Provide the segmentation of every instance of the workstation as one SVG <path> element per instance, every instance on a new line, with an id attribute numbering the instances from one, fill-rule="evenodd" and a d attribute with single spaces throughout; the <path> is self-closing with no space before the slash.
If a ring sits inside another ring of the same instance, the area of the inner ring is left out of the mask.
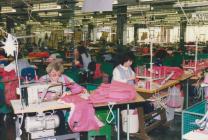
<path id="1" fill-rule="evenodd" d="M 86 140 L 138 140 L 142 139 L 147 140 L 173 140 L 178 139 L 190 140 L 197 139 L 201 140 L 208 139 L 207 117 L 208 81 L 208 40 L 207 25 L 208 3 L 204 0 L 10 0 L 6 1 L 0 0 L 0 136 L 1 140 L 14 139 L 18 140 L 35 139 L 47 140 L 54 139 L 61 140 L 65 139 Z"/>

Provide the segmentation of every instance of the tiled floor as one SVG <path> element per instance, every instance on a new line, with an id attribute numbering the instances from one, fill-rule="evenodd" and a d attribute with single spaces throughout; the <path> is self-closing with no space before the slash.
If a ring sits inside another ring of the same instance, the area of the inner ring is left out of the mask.
<path id="1" fill-rule="evenodd" d="M 170 123 L 169 127 L 158 127 L 158 128 L 153 130 L 148 133 L 151 139 L 152 140 L 180 140 L 181 138 L 181 116 L 175 115 L 175 119 L 172 121 Z M 5 123 L 5 121 L 3 121 L 3 116 L 1 113 L 0 118 L 0 140 L 15 140 L 14 122 L 13 117 L 12 115 L 8 115 L 8 116 Z M 82 135 L 81 140 L 87 140 L 86 135 L 86 133 L 82 133 Z M 123 134 L 121 134 L 121 140 L 126 140 L 126 136 L 123 132 Z M 116 134 L 113 134 L 112 139 L 112 140 L 116 140 Z M 130 140 L 140 140 L 137 138 L 131 137 Z M 105 140 L 105 138 L 101 138 L 96 138 L 96 140 Z M 26 140 L 29 139 L 26 137 L 21 139 Z"/>

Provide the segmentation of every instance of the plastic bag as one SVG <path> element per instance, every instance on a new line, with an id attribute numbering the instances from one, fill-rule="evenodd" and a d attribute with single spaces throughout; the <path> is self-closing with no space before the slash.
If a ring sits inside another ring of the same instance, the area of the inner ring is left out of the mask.
<path id="1" fill-rule="evenodd" d="M 177 108 L 181 107 L 182 103 L 181 105 L 182 102 L 180 101 L 182 100 L 181 96 L 180 89 L 176 87 L 171 87 L 173 88 L 169 88 L 168 90 L 169 96 L 168 94 L 166 105 L 173 108 Z"/>

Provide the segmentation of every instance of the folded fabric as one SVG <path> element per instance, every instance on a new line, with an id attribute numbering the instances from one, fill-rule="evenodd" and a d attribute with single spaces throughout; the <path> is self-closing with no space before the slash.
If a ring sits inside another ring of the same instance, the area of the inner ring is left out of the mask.
<path id="1" fill-rule="evenodd" d="M 114 81 L 110 84 L 101 84 L 96 90 L 95 89 L 93 94 L 91 94 L 89 98 L 92 103 L 99 103 L 116 102 L 122 102 L 134 100 L 136 97 L 137 93 L 134 87 L 135 86 L 129 85 L 129 84 L 116 81 Z"/>

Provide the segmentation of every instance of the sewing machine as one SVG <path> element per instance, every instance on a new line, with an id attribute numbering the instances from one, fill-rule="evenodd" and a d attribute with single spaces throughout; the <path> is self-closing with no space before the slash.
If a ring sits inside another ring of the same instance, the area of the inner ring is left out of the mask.
<path id="1" fill-rule="evenodd" d="M 25 128 L 26 132 L 30 133 L 31 139 L 33 139 L 45 137 L 55 136 L 55 130 L 53 129 L 57 128 L 60 124 L 60 121 L 59 116 L 53 113 L 48 114 L 40 111 L 34 116 L 27 116 L 25 119 Z M 32 106 L 35 104 L 43 104 L 43 102 L 48 101 L 44 99 L 46 98 L 47 94 L 58 96 L 62 95 L 63 91 L 63 85 L 60 83 L 56 84 L 50 83 L 33 83 L 31 84 L 26 84 L 21 86 L 22 103 L 23 107 L 24 105 L 28 107 L 28 106 Z"/>
<path id="2" fill-rule="evenodd" d="M 48 101 L 44 98 L 48 95 L 46 94 L 50 94 L 50 96 L 58 96 L 62 95 L 63 91 L 63 85 L 60 83 L 56 84 L 50 83 L 34 83 L 30 84 L 26 84 L 21 86 L 21 92 L 18 94 L 21 94 L 22 100 L 21 98 L 23 106 L 29 106 L 31 104 L 35 104 L 39 103 L 39 104 L 44 101 Z"/>

